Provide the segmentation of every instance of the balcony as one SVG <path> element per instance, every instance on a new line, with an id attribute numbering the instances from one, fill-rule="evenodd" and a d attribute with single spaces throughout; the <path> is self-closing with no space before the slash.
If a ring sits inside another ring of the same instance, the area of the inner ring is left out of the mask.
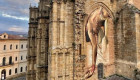
<path id="1" fill-rule="evenodd" d="M 10 63 L 8 63 L 2 64 L 1 62 L 0 67 L 9 66 L 14 64 L 14 62 Z"/>

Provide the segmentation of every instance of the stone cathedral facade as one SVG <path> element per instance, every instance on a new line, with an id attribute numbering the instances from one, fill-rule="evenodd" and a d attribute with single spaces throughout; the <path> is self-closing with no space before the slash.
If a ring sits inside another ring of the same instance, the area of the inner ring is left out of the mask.
<path id="1" fill-rule="evenodd" d="M 97 41 L 101 40 L 99 44 L 97 43 L 98 46 L 97 49 L 96 68 L 93 75 L 85 80 L 97 80 L 101 78 L 109 77 L 109 76 L 117 74 L 117 75 L 121 75 L 127 78 L 136 80 L 138 79 L 137 75 L 139 75 L 140 63 L 140 7 L 138 3 L 140 4 L 140 0 L 39 0 L 39 7 L 30 7 L 29 33 L 28 38 L 28 66 L 27 77 L 26 75 L 27 80 L 82 80 L 85 73 L 85 68 L 87 67 L 87 63 L 92 63 L 92 57 L 90 57 L 93 51 L 92 48 L 93 47 L 92 42 L 86 42 L 87 36 L 85 36 L 87 28 L 86 27 L 91 18 L 98 16 L 103 21 L 102 26 L 106 26 L 105 27 L 103 35 L 99 30 Z M 99 12 L 100 8 L 109 16 L 104 19 L 103 15 L 93 15 Z M 93 36 L 94 34 L 93 30 L 92 32 Z M 106 39 L 103 39 L 105 35 Z M 90 39 L 90 35 L 89 36 Z"/>

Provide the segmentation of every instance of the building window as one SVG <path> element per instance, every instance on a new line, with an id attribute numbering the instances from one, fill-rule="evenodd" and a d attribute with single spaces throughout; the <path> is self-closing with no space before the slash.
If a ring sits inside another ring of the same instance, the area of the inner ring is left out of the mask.
<path id="1" fill-rule="evenodd" d="M 21 57 L 21 61 L 23 59 L 22 55 Z"/>
<path id="2" fill-rule="evenodd" d="M 12 64 L 12 56 L 10 56 L 9 59 L 9 64 Z"/>
<path id="3" fill-rule="evenodd" d="M 82 46 L 83 45 L 79 44 L 79 54 L 81 57 L 82 50 Z"/>
<path id="4" fill-rule="evenodd" d="M 11 68 L 9 71 L 9 75 L 11 75 Z"/>
<path id="5" fill-rule="evenodd" d="M 1 80 L 5 80 L 6 78 L 6 70 L 4 70 L 6 69 L 2 70 L 1 75 Z"/>
<path id="6" fill-rule="evenodd" d="M 18 49 L 18 45 L 16 45 L 16 49 Z"/>
<path id="7" fill-rule="evenodd" d="M 23 70 L 22 66 L 20 69 L 20 72 L 24 71 Z"/>
<path id="8" fill-rule="evenodd" d="M 10 46 L 10 51 L 12 48 L 12 43 Z"/>
<path id="9" fill-rule="evenodd" d="M 17 73 L 17 67 L 15 70 L 15 73 Z"/>
<path id="10" fill-rule="evenodd" d="M 15 57 L 15 61 L 17 61 L 17 57 Z"/>
<path id="11" fill-rule="evenodd" d="M 4 38 L 6 38 L 6 35 L 4 35 Z"/>
<path id="12" fill-rule="evenodd" d="M 27 65 L 25 69 L 27 72 Z"/>
<path id="13" fill-rule="evenodd" d="M 4 56 L 3 60 L 2 65 L 5 66 L 6 58 Z"/>
<path id="14" fill-rule="evenodd" d="M 23 49 L 23 43 L 21 46 L 21 49 Z"/>
<path id="15" fill-rule="evenodd" d="M 6 46 L 5 44 L 3 50 L 6 50 Z"/>

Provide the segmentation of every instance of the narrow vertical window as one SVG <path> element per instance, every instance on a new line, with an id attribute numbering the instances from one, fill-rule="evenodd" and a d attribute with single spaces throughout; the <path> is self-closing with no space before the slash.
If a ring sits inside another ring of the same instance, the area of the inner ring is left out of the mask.
<path id="1" fill-rule="evenodd" d="M 21 57 L 21 61 L 23 59 L 22 55 Z"/>
<path id="2" fill-rule="evenodd" d="M 21 46 L 21 49 L 23 49 L 23 43 Z"/>
<path id="3" fill-rule="evenodd" d="M 12 56 L 10 56 L 9 59 L 9 64 L 12 64 Z"/>
<path id="4" fill-rule="evenodd" d="M 25 69 L 27 72 L 27 65 Z"/>
<path id="5" fill-rule="evenodd" d="M 17 61 L 17 57 L 15 57 L 15 61 Z"/>
<path id="6" fill-rule="evenodd" d="M 12 48 L 12 43 L 10 46 L 10 51 Z"/>
<path id="7" fill-rule="evenodd" d="M 79 45 L 79 55 L 81 55 L 82 49 L 82 47 L 80 43 Z"/>
<path id="8" fill-rule="evenodd" d="M 9 71 L 9 75 L 11 75 L 11 68 Z"/>
<path id="9" fill-rule="evenodd" d="M 6 46 L 5 44 L 3 50 L 6 50 Z"/>
<path id="10" fill-rule="evenodd" d="M 4 66 L 6 65 L 5 61 L 6 63 L 6 58 L 4 56 L 2 63 L 3 67 Z"/>
<path id="11" fill-rule="evenodd" d="M 15 73 L 17 73 L 17 67 L 15 70 Z"/>
<path id="12" fill-rule="evenodd" d="M 18 45 L 16 45 L 16 49 L 18 49 Z"/>
<path id="13" fill-rule="evenodd" d="M 20 69 L 20 72 L 24 71 L 23 70 L 22 66 Z"/>

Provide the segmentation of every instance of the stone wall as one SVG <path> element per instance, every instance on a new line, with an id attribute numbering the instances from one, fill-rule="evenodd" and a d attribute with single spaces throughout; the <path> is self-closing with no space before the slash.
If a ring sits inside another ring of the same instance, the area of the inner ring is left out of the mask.
<path id="1" fill-rule="evenodd" d="M 136 40 L 137 42 L 136 37 L 136 27 L 135 14 L 132 10 L 132 9 L 127 6 L 125 6 L 125 7 L 119 14 L 118 21 L 116 25 L 116 33 L 117 37 L 116 37 L 117 39 L 115 40 L 116 44 L 116 56 L 115 54 L 116 60 L 116 73 L 119 74 L 120 74 L 127 77 L 134 79 L 134 70 L 136 69 L 137 61 L 137 51 Z"/>
<path id="2" fill-rule="evenodd" d="M 65 1 L 61 0 L 59 1 L 56 0 L 52 1 L 52 7 L 50 20 L 49 37 L 49 58 L 49 71 L 49 79 L 53 80 L 57 79 L 58 80 L 73 80 L 73 46 L 72 48 L 73 38 L 74 38 L 73 35 L 73 17 L 74 3 L 71 1 Z"/>

